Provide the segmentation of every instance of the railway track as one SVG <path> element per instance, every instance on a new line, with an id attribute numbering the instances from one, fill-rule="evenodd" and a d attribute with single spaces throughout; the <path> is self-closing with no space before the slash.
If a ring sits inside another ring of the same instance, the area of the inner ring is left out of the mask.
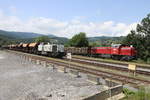
<path id="1" fill-rule="evenodd" d="M 89 66 L 88 65 L 88 68 L 86 64 L 74 63 L 72 63 L 68 64 L 68 61 L 63 60 L 59 59 L 57 59 L 46 57 L 40 56 L 29 54 L 19 52 L 15 52 L 24 56 L 31 57 L 29 58 L 42 61 L 46 61 L 48 63 L 53 64 L 60 67 L 64 67 L 72 69 L 79 70 L 81 72 L 82 72 L 95 75 L 101 77 L 106 78 L 117 81 L 122 82 L 124 84 L 130 83 L 131 84 L 137 86 L 140 84 L 150 84 L 150 81 L 148 80 L 140 79 L 135 77 L 123 75 L 115 73 L 102 70 L 94 68 Z"/>
<path id="2" fill-rule="evenodd" d="M 129 63 L 131 63 L 137 65 L 137 67 L 144 69 L 149 69 L 150 71 L 150 65 L 146 64 L 141 64 L 132 62 L 125 62 L 111 61 L 100 58 L 96 58 L 92 57 L 80 56 L 74 55 L 71 57 L 79 59 L 89 60 L 93 61 L 106 63 L 117 64 L 121 65 L 128 66 Z"/>
<path id="3" fill-rule="evenodd" d="M 94 65 L 98 67 L 101 67 L 111 69 L 115 69 L 116 70 L 128 72 L 129 70 L 128 69 L 128 65 L 126 64 L 120 64 L 114 63 L 102 62 L 95 60 L 87 59 L 75 57 L 73 57 L 72 60 L 73 61 L 80 63 L 89 64 L 90 65 Z M 137 66 L 136 73 L 145 75 L 150 76 L 150 68 L 145 68 Z"/>

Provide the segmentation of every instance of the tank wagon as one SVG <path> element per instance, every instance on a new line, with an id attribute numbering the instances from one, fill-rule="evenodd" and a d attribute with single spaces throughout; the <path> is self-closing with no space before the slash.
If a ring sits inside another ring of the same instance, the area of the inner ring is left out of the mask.
<path id="1" fill-rule="evenodd" d="M 64 49 L 64 45 L 57 44 L 43 43 L 19 43 L 21 44 L 16 44 L 8 45 L 8 48 L 12 50 L 20 51 L 33 54 L 44 55 L 52 57 L 62 58 L 65 54 Z"/>
<path id="2" fill-rule="evenodd" d="M 68 52 L 74 54 L 85 55 L 92 56 L 96 57 L 109 58 L 120 60 L 125 60 L 127 61 L 135 59 L 136 57 L 137 52 L 134 47 L 125 45 L 118 44 L 114 44 L 110 47 L 84 47 L 80 48 L 72 47 L 67 47 L 65 48 L 65 52 L 68 53 Z"/>

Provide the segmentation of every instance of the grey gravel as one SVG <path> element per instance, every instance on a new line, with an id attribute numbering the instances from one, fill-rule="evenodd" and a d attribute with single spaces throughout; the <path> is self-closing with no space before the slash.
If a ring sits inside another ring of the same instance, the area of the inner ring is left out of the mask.
<path id="1" fill-rule="evenodd" d="M 52 68 L 48 67 L 44 67 L 41 65 L 37 65 L 28 61 L 26 61 L 18 56 L 14 55 L 16 54 L 9 53 L 5 51 L 0 51 L 0 100 L 79 100 L 99 92 L 107 89 L 107 87 L 102 85 L 96 85 L 86 80 L 86 75 L 83 74 L 82 77 L 78 78 L 73 76 L 68 73 L 57 72 L 57 70 L 53 70 Z"/>

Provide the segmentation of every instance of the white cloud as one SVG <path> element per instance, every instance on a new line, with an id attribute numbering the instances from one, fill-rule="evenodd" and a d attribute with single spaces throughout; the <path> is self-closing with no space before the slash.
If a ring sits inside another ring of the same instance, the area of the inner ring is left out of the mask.
<path id="1" fill-rule="evenodd" d="M 14 6 L 10 6 L 9 9 L 11 13 L 12 14 L 16 14 L 17 12 L 17 8 Z"/>
<path id="2" fill-rule="evenodd" d="M 0 10 L 0 29 L 8 31 L 14 31 L 29 32 L 33 32 L 45 34 L 53 34 L 57 36 L 68 37 L 70 38 L 71 37 L 75 34 L 79 32 L 86 32 L 87 34 L 87 36 L 104 36 L 102 35 L 109 36 L 123 36 L 127 35 L 130 31 L 131 29 L 135 29 L 137 24 L 137 23 L 128 24 L 122 23 L 118 23 L 113 21 L 99 22 L 88 22 L 82 21 L 83 17 L 82 18 L 78 17 L 75 17 L 74 19 L 67 21 L 60 21 L 55 19 L 40 17 L 30 19 L 26 21 L 24 21 L 19 18 L 15 16 L 5 16 L 3 12 L 3 11 Z"/>

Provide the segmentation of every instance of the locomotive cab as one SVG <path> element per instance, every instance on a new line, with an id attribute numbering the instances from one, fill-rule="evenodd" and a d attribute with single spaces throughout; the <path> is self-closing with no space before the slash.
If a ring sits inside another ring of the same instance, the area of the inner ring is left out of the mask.
<path id="1" fill-rule="evenodd" d="M 111 51 L 112 57 L 113 58 L 119 60 L 124 60 L 128 61 L 134 59 L 136 55 L 136 51 L 134 47 L 132 46 L 117 44 L 114 45 L 113 43 Z"/>
<path id="2" fill-rule="evenodd" d="M 60 57 L 64 56 L 64 46 L 62 45 L 55 44 L 45 43 L 41 43 L 38 47 L 38 51 L 41 53 L 39 54 L 46 55 L 53 57 Z"/>

